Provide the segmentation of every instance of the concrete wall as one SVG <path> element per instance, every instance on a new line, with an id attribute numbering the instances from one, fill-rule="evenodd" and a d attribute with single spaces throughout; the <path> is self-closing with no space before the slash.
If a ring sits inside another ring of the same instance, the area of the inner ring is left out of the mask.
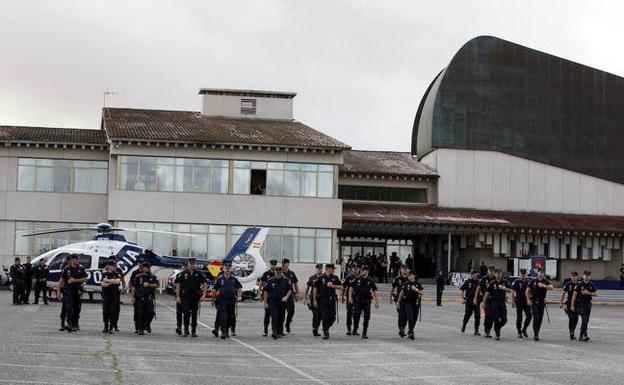
<path id="1" fill-rule="evenodd" d="M 438 197 L 438 204 L 443 207 L 453 207 L 498 210 L 532 211 L 600 215 L 624 215 L 624 186 L 611 182 L 525 159 L 497 152 L 448 149 L 438 149 L 424 156 L 421 161 L 436 170 L 440 177 L 437 183 Z"/>
<path id="2" fill-rule="evenodd" d="M 230 117 L 253 118 L 284 119 L 293 119 L 293 99 L 283 98 L 249 97 L 247 96 L 217 95 L 204 94 L 202 100 L 202 115 L 209 116 L 225 116 Z M 241 115 L 241 99 L 256 99 L 256 115 Z"/>

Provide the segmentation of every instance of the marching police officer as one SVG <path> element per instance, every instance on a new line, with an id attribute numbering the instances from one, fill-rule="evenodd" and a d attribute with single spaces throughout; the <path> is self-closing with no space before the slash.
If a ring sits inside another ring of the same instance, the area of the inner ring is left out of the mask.
<path id="1" fill-rule="evenodd" d="M 150 272 L 150 263 L 144 262 L 143 265 L 143 272 L 137 275 L 132 283 L 131 291 L 132 303 L 136 305 L 137 314 L 138 334 L 143 336 L 145 331 L 151 334 L 151 323 L 155 315 L 155 309 L 154 305 L 155 295 L 155 291 L 159 286 L 159 282 L 157 277 Z"/>
<path id="2" fill-rule="evenodd" d="M 287 257 L 282 260 L 283 276 L 289 280 L 292 286 L 293 292 L 290 296 L 287 304 L 286 309 L 285 329 L 287 333 L 291 332 L 290 326 L 292 322 L 295 312 L 295 301 L 297 300 L 299 293 L 298 279 L 295 273 L 290 268 L 290 261 Z"/>
<path id="3" fill-rule="evenodd" d="M 321 336 L 318 332 L 321 323 L 320 312 L 318 308 L 314 306 L 313 293 L 316 280 L 323 275 L 323 265 L 319 263 L 315 267 L 316 271 L 315 274 L 311 275 L 308 280 L 306 286 L 306 291 L 304 297 L 304 302 L 312 312 L 312 327 L 313 335 L 316 337 Z"/>
<path id="4" fill-rule="evenodd" d="M 197 337 L 196 328 L 197 330 L 197 316 L 200 300 L 206 297 L 207 289 L 207 282 L 204 274 L 196 269 L 196 258 L 188 258 L 188 270 L 182 272 L 179 276 L 179 283 L 176 288 L 176 303 L 182 304 L 183 309 L 184 337 L 188 337 L 189 333 L 189 320 L 191 328 L 191 337 Z"/>
<path id="5" fill-rule="evenodd" d="M 112 334 L 115 326 L 117 325 L 120 309 L 120 294 L 121 276 L 117 271 L 117 265 L 113 260 L 109 260 L 107 264 L 107 269 L 103 272 L 101 281 L 103 305 L 103 318 L 104 328 L 102 332 Z"/>
<path id="6" fill-rule="evenodd" d="M 568 281 L 563 285 L 560 301 L 560 308 L 564 308 L 564 310 L 568 317 L 569 323 L 569 330 L 570 340 L 576 340 L 575 331 L 578 324 L 578 311 L 572 311 L 572 300 L 574 296 L 578 282 L 578 272 L 572 272 Z M 564 306 L 564 297 L 565 299 L 565 309 Z"/>
<path id="7" fill-rule="evenodd" d="M 474 305 L 474 299 L 475 293 L 479 285 L 478 274 L 477 270 L 473 270 L 469 279 L 466 280 L 460 287 L 461 303 L 465 305 L 465 310 L 461 330 L 462 333 L 464 333 L 468 322 L 473 315 L 474 317 L 474 335 L 480 335 L 479 331 L 480 321 L 480 313 L 478 305 Z"/>
<path id="8" fill-rule="evenodd" d="M 518 338 L 528 338 L 527 329 L 531 322 L 532 316 L 531 309 L 527 303 L 526 290 L 528 286 L 527 271 L 527 269 L 520 269 L 520 277 L 514 281 L 511 287 L 513 289 L 512 294 L 512 308 L 516 308 L 516 325 L 518 336 Z M 523 312 L 525 318 L 523 324 Z"/>
<path id="9" fill-rule="evenodd" d="M 183 305 L 181 301 L 179 303 L 176 299 L 176 327 L 175 331 L 178 336 L 182 336 L 182 329 L 183 309 Z M 188 262 L 185 258 L 182 263 L 181 269 L 182 271 L 177 274 L 174 280 L 174 293 L 176 293 L 178 293 L 180 281 L 181 274 L 186 271 L 188 271 Z M 176 295 L 177 300 L 177 294 Z"/>
<path id="10" fill-rule="evenodd" d="M 354 309 L 354 304 L 350 301 L 349 301 L 351 289 L 351 285 L 356 278 L 360 276 L 360 267 L 356 264 L 352 264 L 350 273 L 343 281 L 343 289 L 341 293 L 341 299 L 342 303 L 345 303 L 345 298 L 347 299 L 346 310 L 346 322 L 347 330 L 346 335 L 352 335 L 352 328 Z"/>
<path id="11" fill-rule="evenodd" d="M 143 261 L 138 261 L 137 268 L 132 272 L 129 280 L 130 292 L 132 292 L 133 285 L 135 280 L 137 276 L 143 274 Z M 137 302 L 133 300 L 133 318 L 135 329 L 134 333 L 138 335 L 139 329 L 139 319 L 137 307 Z"/>
<path id="12" fill-rule="evenodd" d="M 263 291 L 264 287 L 270 278 L 275 277 L 275 269 L 277 265 L 277 260 L 273 259 L 269 262 L 271 267 L 261 275 L 258 292 L 258 298 L 262 300 L 263 296 Z M 264 312 L 264 317 L 263 321 L 264 331 L 263 335 L 265 338 L 268 334 L 268 327 L 271 319 L 270 314 L 270 310 L 265 307 Z"/>
<path id="13" fill-rule="evenodd" d="M 392 283 L 392 287 L 390 293 L 390 304 L 396 304 L 398 318 L 398 322 L 399 336 L 405 337 L 405 329 L 407 322 L 404 304 L 400 303 L 398 300 L 402 289 L 404 285 L 408 279 L 408 269 L 404 264 L 400 269 L 399 274 L 394 279 Z"/>
<path id="14" fill-rule="evenodd" d="M 374 299 L 374 305 L 377 310 L 379 307 L 379 303 L 377 293 L 377 287 L 373 280 L 369 276 L 369 266 L 363 266 L 361 274 L 352 281 L 349 293 L 349 302 L 354 306 L 353 323 L 353 330 L 352 335 L 358 336 L 358 331 L 360 316 L 364 314 L 363 322 L 362 337 L 364 340 L 368 338 L 367 333 L 371 312 L 371 299 Z"/>
<path id="15" fill-rule="evenodd" d="M 401 290 L 401 293 L 398 301 L 404 305 L 406 317 L 408 325 L 408 338 L 414 341 L 414 328 L 420 312 L 422 294 L 424 294 L 424 290 L 421 284 L 417 280 L 416 274 L 413 270 L 409 270 L 408 277 Z"/>
<path id="16" fill-rule="evenodd" d="M 284 335 L 284 320 L 289 300 L 293 292 L 293 288 L 291 282 L 283 274 L 283 267 L 276 267 L 274 277 L 270 278 L 264 287 L 263 298 L 264 307 L 270 311 L 271 319 L 272 334 L 271 336 L 274 340 Z"/>
<path id="17" fill-rule="evenodd" d="M 336 289 L 342 290 L 341 280 L 333 273 L 335 268 L 333 264 L 325 264 L 325 273 L 317 279 L 314 285 L 313 296 L 313 303 L 314 307 L 319 309 L 320 315 L 322 322 L 323 334 L 322 338 L 326 340 L 329 339 L 329 330 L 335 321 L 336 319 L 337 302 Z"/>
<path id="18" fill-rule="evenodd" d="M 24 295 L 22 300 L 24 304 L 30 304 L 30 294 L 32 290 L 33 269 L 30 256 L 27 256 L 26 263 L 23 265 L 24 269 Z"/>
<path id="19" fill-rule="evenodd" d="M 446 276 L 444 272 L 444 270 L 439 270 L 437 275 L 436 278 L 436 305 L 438 306 L 442 306 L 442 297 L 445 286 L 446 280 Z"/>
<path id="20" fill-rule="evenodd" d="M 13 305 L 21 305 L 24 301 L 25 272 L 24 268 L 21 264 L 21 261 L 19 257 L 15 257 L 15 264 L 10 267 L 9 274 L 11 278 L 11 282 L 13 286 Z"/>
<path id="21" fill-rule="evenodd" d="M 69 332 L 76 332 L 78 329 L 78 321 L 80 314 L 81 306 L 81 301 L 82 285 L 86 282 L 87 276 L 85 269 L 79 263 L 79 254 L 70 254 L 68 257 L 68 265 L 62 270 L 57 289 L 57 298 L 62 298 L 66 322 L 66 330 Z"/>
<path id="22" fill-rule="evenodd" d="M 484 310 L 484 326 L 485 338 L 491 338 L 490 334 L 493 323 L 493 319 L 491 316 L 491 312 L 489 307 L 489 303 L 483 301 L 486 290 L 490 283 L 495 279 L 494 270 L 495 270 L 493 266 L 489 266 L 488 269 L 487 274 L 481 278 L 479 282 L 479 286 L 475 293 L 475 297 L 472 303 Z"/>
<path id="23" fill-rule="evenodd" d="M 571 307 L 572 311 L 577 311 L 581 319 L 581 326 L 580 335 L 578 340 L 586 342 L 590 339 L 587 333 L 592 304 L 592 298 L 597 295 L 597 288 L 591 280 L 591 271 L 583 271 L 583 280 L 577 284 L 575 292 L 573 296 Z"/>
<path id="24" fill-rule="evenodd" d="M 484 303 L 489 305 L 492 320 L 497 341 L 500 340 L 500 333 L 502 328 L 507 322 L 506 296 L 507 292 L 511 293 L 512 291 L 508 282 L 504 281 L 502 275 L 502 271 L 499 269 L 495 269 L 495 279 L 489 284 L 484 297 Z"/>
<path id="25" fill-rule="evenodd" d="M 47 281 L 49 277 L 49 269 L 47 265 L 47 260 L 45 257 L 40 259 L 39 263 L 34 269 L 35 287 L 34 300 L 34 304 L 38 304 L 40 293 L 43 298 L 44 305 L 48 305 L 47 286 Z"/>
<path id="26" fill-rule="evenodd" d="M 535 279 L 529 283 L 526 292 L 527 301 L 532 310 L 533 316 L 533 322 L 534 340 L 539 342 L 539 333 L 543 319 L 544 312 L 546 304 L 545 299 L 548 290 L 554 290 L 553 286 L 549 281 L 544 278 L 544 269 L 539 269 L 536 280 Z"/>
<path id="27" fill-rule="evenodd" d="M 227 262 L 223 266 L 223 275 L 217 278 L 214 288 L 215 290 L 215 296 L 219 302 L 217 308 L 221 332 L 221 339 L 229 338 L 228 330 L 236 321 L 236 301 L 240 300 L 242 286 L 236 277 L 231 275 L 231 264 Z"/>

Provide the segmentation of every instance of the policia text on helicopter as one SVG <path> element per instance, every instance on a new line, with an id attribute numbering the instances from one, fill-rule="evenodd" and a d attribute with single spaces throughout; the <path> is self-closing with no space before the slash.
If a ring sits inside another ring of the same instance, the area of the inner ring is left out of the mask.
<path id="1" fill-rule="evenodd" d="M 491 269 L 480 279 L 475 270 L 460 288 L 462 302 L 466 307 L 460 330 L 464 332 L 470 318 L 474 317 L 474 336 L 480 336 L 480 318 L 483 313 L 485 338 L 490 338 L 493 327 L 497 341 L 501 338 L 501 332 L 507 321 L 507 294 L 517 313 L 516 326 L 519 338 L 527 338 L 527 328 L 533 321 L 533 340 L 538 341 L 543 315 L 548 316 L 545 299 L 548 291 L 554 288 L 544 276 L 543 270 L 531 281 L 522 270 L 520 277 L 512 282 L 503 279 L 501 270 Z M 353 266 L 342 282 L 334 273 L 334 264 L 317 264 L 315 273 L 308 280 L 304 300 L 313 313 L 312 335 L 318 337 L 321 326 L 323 339 L 329 339 L 330 329 L 337 320 L 338 290 L 347 301 L 347 336 L 359 336 L 359 318 L 363 316 L 362 338 L 368 338 L 368 327 L 371 316 L 371 304 L 379 308 L 376 284 L 368 277 L 368 266 Z M 197 321 L 200 301 L 207 298 L 207 283 L 205 277 L 196 267 L 194 258 L 190 259 L 175 281 L 176 301 L 182 314 L 178 318 L 176 333 L 183 337 L 197 337 Z M 578 341 L 589 341 L 588 328 L 593 299 L 597 294 L 597 288 L 591 280 L 591 272 L 584 271 L 581 280 L 574 271 L 563 288 L 560 303 L 569 318 L 569 337 L 574 340 L 579 317 L 582 322 Z M 424 290 L 415 273 L 402 266 L 392 285 L 390 301 L 396 304 L 399 336 L 414 339 L 416 322 L 421 312 L 421 302 Z M 271 260 L 271 267 L 260 289 L 260 297 L 269 313 L 273 339 L 284 337 L 285 312 L 291 299 L 296 297 L 295 286 L 284 272 L 284 268 Z M 70 254 L 57 284 L 57 296 L 62 302 L 60 330 L 75 332 L 79 330 L 82 287 L 88 277 L 76 254 Z M 159 286 L 158 278 L 151 273 L 149 263 L 142 262 L 133 273 L 130 282 L 130 293 L 135 312 L 135 333 L 141 335 L 152 332 L 151 323 L 155 315 L 155 293 Z M 217 306 L 214 335 L 228 338 L 230 330 L 234 333 L 236 322 L 236 302 L 242 298 L 241 283 L 232 275 L 230 263 L 224 263 L 222 271 L 215 281 L 213 299 Z M 118 329 L 120 297 L 123 279 L 114 259 L 110 259 L 102 276 L 102 285 L 104 334 Z M 24 294 L 23 281 L 24 269 L 17 258 L 10 271 L 14 286 L 14 303 L 20 303 Z M 44 273 L 47 268 L 44 260 L 37 268 Z M 287 268 L 289 260 L 282 262 Z"/>

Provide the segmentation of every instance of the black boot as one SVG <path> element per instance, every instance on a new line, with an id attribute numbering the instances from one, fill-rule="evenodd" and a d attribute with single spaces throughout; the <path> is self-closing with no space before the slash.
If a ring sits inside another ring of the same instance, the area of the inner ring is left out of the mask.
<path id="1" fill-rule="evenodd" d="M 188 327 L 185 326 L 184 331 L 183 337 L 188 337 L 189 335 L 189 331 Z"/>
<path id="2" fill-rule="evenodd" d="M 570 334 L 570 340 L 576 340 L 576 338 L 573 332 L 571 333 Z"/>
<path id="3" fill-rule="evenodd" d="M 103 328 L 102 333 L 108 334 L 109 332 L 109 328 L 108 323 L 105 323 L 104 326 L 104 330 Z"/>
<path id="4" fill-rule="evenodd" d="M 182 334 L 181 325 L 178 325 L 175 330 L 176 334 L 179 336 L 183 335 Z"/>
<path id="5" fill-rule="evenodd" d="M 464 333 L 466 328 L 466 324 L 464 323 L 463 323 L 461 328 L 461 332 Z"/>
<path id="6" fill-rule="evenodd" d="M 323 334 L 323 335 L 322 339 L 327 340 L 329 339 L 329 333 L 328 331 L 324 331 Z"/>
<path id="7" fill-rule="evenodd" d="M 347 336 L 351 336 L 352 335 L 351 328 L 350 326 L 347 326 L 347 330 L 346 334 Z"/>
<path id="8" fill-rule="evenodd" d="M 354 328 L 352 334 L 354 336 L 358 336 L 360 335 L 357 330 L 357 328 Z"/>
<path id="9" fill-rule="evenodd" d="M 194 338 L 198 337 L 197 336 L 196 331 L 196 327 L 192 327 L 191 333 L 191 337 Z"/>
<path id="10" fill-rule="evenodd" d="M 322 336 L 320 335 L 322 334 L 318 333 L 318 329 L 313 329 L 313 336 L 315 337 L 317 337 Z"/>
<path id="11" fill-rule="evenodd" d="M 408 338 L 411 340 L 414 340 L 415 339 L 414 335 L 414 331 L 413 330 L 409 330 L 408 334 Z"/>
<path id="12" fill-rule="evenodd" d="M 406 336 L 404 329 L 400 329 L 398 334 L 399 334 L 400 337 L 403 338 Z"/>
<path id="13" fill-rule="evenodd" d="M 367 333 L 367 329 L 363 329 L 362 335 L 362 339 L 368 339 Z"/>
<path id="14" fill-rule="evenodd" d="M 64 320 L 61 320 L 61 325 L 59 331 L 63 331 L 67 330 L 65 328 L 65 324 Z"/>
<path id="15" fill-rule="evenodd" d="M 219 336 L 218 329 L 217 330 L 216 328 L 212 330 L 212 333 L 214 337 L 218 337 Z"/>

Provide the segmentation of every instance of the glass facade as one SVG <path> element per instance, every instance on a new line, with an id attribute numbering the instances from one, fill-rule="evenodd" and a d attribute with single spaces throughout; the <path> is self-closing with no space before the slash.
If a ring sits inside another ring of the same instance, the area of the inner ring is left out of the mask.
<path id="1" fill-rule="evenodd" d="M 229 162 L 225 160 L 177 158 L 130 156 L 119 156 L 120 169 L 117 188 L 124 190 L 180 192 L 228 193 Z"/>
<path id="2" fill-rule="evenodd" d="M 91 231 L 81 231 L 62 233 L 41 235 L 30 237 L 23 237 L 23 235 L 31 232 L 57 228 L 82 227 L 89 226 L 89 224 L 83 223 L 64 223 L 42 222 L 15 222 L 15 255 L 20 256 L 36 256 L 53 249 L 72 243 L 90 240 L 94 233 Z"/>
<path id="3" fill-rule="evenodd" d="M 177 224 L 142 222 L 117 222 L 116 225 L 123 228 L 135 228 L 190 233 L 192 237 L 130 232 L 123 233 L 129 241 L 152 250 L 161 255 L 174 255 L 187 257 L 208 258 L 223 258 L 247 227 L 248 226 Z M 332 253 L 332 230 L 299 228 L 280 228 L 272 227 L 269 231 L 262 253 L 266 260 L 288 258 L 293 262 L 307 262 L 330 263 Z M 226 237 L 230 226 L 230 239 Z"/>
<path id="4" fill-rule="evenodd" d="M 104 161 L 95 161 L 50 159 L 18 158 L 18 177 L 17 190 L 22 191 L 68 192 L 72 193 L 107 193 L 108 162 Z"/>
<path id="5" fill-rule="evenodd" d="M 338 195 L 339 199 L 350 200 L 379 201 L 399 202 L 420 203 L 427 203 L 427 189 L 421 188 L 402 188 L 380 187 L 362 186 L 340 185 Z"/>

